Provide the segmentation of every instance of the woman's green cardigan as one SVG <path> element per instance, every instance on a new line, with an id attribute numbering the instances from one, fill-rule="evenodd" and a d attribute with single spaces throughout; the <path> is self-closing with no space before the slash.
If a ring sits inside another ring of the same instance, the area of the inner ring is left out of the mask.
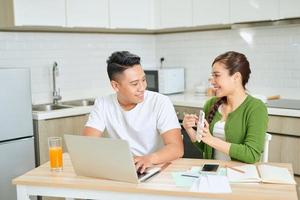
<path id="1" fill-rule="evenodd" d="M 266 105 L 260 100 L 248 95 L 242 104 L 235 110 L 229 114 L 226 120 L 225 127 L 225 138 L 227 142 L 231 143 L 229 154 L 232 160 L 235 160 L 247 163 L 254 163 L 259 161 L 264 147 L 265 135 L 267 130 L 268 120 L 268 115 Z M 195 142 L 194 145 L 204 153 L 204 159 L 213 159 L 213 148 L 209 146 L 202 142 Z M 213 97 L 205 103 L 204 110 L 207 117 L 210 109 L 217 100 L 217 98 Z M 211 133 L 213 133 L 213 127 L 217 121 L 221 120 L 221 114 L 217 111 L 211 123 L 209 128 Z"/>

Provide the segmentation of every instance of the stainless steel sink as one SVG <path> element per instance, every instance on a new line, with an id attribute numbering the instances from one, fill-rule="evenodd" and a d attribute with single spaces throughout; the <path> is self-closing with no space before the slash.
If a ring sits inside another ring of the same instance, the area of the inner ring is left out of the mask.
<path id="1" fill-rule="evenodd" d="M 71 108 L 71 106 L 64 105 L 58 104 L 44 104 L 40 105 L 33 105 L 32 108 L 33 111 L 49 111 L 62 109 Z"/>
<path id="2" fill-rule="evenodd" d="M 93 99 L 80 99 L 82 100 L 77 100 L 62 102 L 63 105 L 76 106 L 90 106 L 94 105 L 94 101 L 96 100 Z"/>
<path id="3" fill-rule="evenodd" d="M 33 105 L 32 108 L 33 111 L 50 111 L 64 109 L 76 107 L 83 106 L 90 106 L 94 105 L 94 99 L 83 99 L 79 100 L 76 100 L 61 102 L 58 104 L 48 103 L 50 104 Z"/>

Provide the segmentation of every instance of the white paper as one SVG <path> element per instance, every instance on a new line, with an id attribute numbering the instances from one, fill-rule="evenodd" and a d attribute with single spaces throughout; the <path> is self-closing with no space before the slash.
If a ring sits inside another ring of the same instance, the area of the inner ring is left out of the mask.
<path id="1" fill-rule="evenodd" d="M 190 189 L 190 191 L 195 192 L 215 193 L 232 193 L 228 178 L 226 176 L 214 175 L 201 175 L 193 184 Z"/>

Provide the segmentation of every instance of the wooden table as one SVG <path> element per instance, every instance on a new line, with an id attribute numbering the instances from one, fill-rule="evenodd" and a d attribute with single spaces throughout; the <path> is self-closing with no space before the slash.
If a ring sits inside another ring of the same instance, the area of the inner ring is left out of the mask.
<path id="1" fill-rule="evenodd" d="M 74 171 L 68 154 L 64 154 L 64 168 L 63 172 L 51 172 L 49 168 L 49 163 L 44 164 L 13 180 L 13 184 L 17 186 L 17 194 L 18 200 L 29 200 L 30 195 L 50 196 L 57 197 L 73 198 L 94 199 L 109 200 L 107 199 L 120 200 L 152 200 L 156 199 L 171 200 L 222 199 L 265 200 L 287 199 L 292 200 L 297 200 L 296 185 L 270 184 L 231 184 L 232 193 L 226 194 L 214 194 L 208 193 L 190 192 L 188 188 L 180 187 L 176 187 L 171 175 L 172 172 L 180 171 L 184 171 L 188 169 L 192 166 L 199 166 L 205 162 L 235 165 L 239 165 L 242 163 L 232 162 L 228 162 L 212 160 L 192 159 L 179 159 L 175 161 L 159 174 L 143 183 L 135 184 L 99 179 L 77 176 Z M 276 165 L 287 167 L 292 172 L 291 164 L 281 163 Z"/>

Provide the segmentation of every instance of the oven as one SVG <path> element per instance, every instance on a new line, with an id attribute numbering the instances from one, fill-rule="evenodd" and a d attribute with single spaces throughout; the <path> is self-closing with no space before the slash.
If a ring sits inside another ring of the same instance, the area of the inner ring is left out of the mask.
<path id="1" fill-rule="evenodd" d="M 179 106 L 174 106 L 179 121 L 181 125 L 182 130 L 181 131 L 183 139 L 184 147 L 184 154 L 183 158 L 203 158 L 203 152 L 201 152 L 194 146 L 189 137 L 187 133 L 184 128 L 183 129 L 182 123 L 184 116 L 185 113 L 191 114 L 195 114 L 199 113 L 200 109 L 200 108 L 193 107 Z"/>

